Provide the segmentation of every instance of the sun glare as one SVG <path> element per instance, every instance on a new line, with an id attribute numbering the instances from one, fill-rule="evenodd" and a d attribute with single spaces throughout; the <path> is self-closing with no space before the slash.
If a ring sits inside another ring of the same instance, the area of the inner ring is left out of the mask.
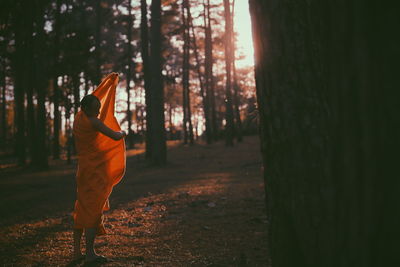
<path id="1" fill-rule="evenodd" d="M 238 56 L 243 55 L 243 59 L 236 62 L 238 67 L 250 66 L 254 65 L 254 53 L 252 40 L 251 27 L 251 23 L 249 10 L 248 1 L 240 0 L 235 1 L 234 20 L 234 29 L 237 34 L 237 40 L 236 47 L 237 45 L 236 55 Z"/>

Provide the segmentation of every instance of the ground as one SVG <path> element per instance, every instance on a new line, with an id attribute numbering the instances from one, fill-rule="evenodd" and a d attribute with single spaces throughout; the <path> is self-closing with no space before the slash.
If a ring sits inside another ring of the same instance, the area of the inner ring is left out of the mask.
<path id="1" fill-rule="evenodd" d="M 106 256 L 111 261 L 100 266 L 262 266 L 267 266 L 265 199 L 263 187 L 261 158 L 258 137 L 245 137 L 244 142 L 233 147 L 226 147 L 222 141 L 211 145 L 199 144 L 189 146 L 178 143 L 169 143 L 168 164 L 164 167 L 154 168 L 146 165 L 140 148 L 127 151 L 127 169 L 123 179 L 114 189 L 110 198 L 111 210 L 105 213 L 107 234 L 96 239 L 96 248 L 99 254 Z M 75 197 L 76 158 L 72 164 L 68 165 L 63 161 L 52 162 L 48 171 L 30 173 L 25 170 L 12 170 L 0 172 L 0 259 L 0 266 L 83 266 L 83 263 L 74 263 L 70 261 L 72 250 L 72 219 L 71 214 Z"/>

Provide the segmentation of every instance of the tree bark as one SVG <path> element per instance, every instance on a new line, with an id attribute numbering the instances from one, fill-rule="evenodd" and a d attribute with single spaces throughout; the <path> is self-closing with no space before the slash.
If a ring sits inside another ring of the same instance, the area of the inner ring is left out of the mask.
<path id="1" fill-rule="evenodd" d="M 152 73 L 151 91 L 152 89 L 151 98 L 152 137 L 152 145 L 151 162 L 156 165 L 161 165 L 166 163 L 166 145 L 164 120 L 164 100 L 163 83 L 161 69 L 161 0 L 152 0 L 151 7 L 151 41 L 150 45 L 151 49 L 151 61 Z"/>
<path id="2" fill-rule="evenodd" d="M 393 32 L 399 28 L 398 11 L 371 2 L 339 0 L 333 4 L 317 1 L 250 0 L 255 54 L 255 72 L 260 122 L 261 146 L 263 157 L 268 224 L 268 244 L 272 266 L 347 267 L 398 266 L 399 217 L 396 213 L 400 186 L 398 176 L 393 176 L 400 146 L 398 138 L 399 134 L 399 114 L 398 96 L 399 80 L 396 74 L 399 57 L 397 46 L 393 45 Z"/>

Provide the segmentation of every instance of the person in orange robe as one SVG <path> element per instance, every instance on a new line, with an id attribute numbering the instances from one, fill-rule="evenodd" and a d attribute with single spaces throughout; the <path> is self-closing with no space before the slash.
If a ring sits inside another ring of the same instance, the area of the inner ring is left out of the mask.
<path id="1" fill-rule="evenodd" d="M 75 116 L 73 127 L 73 131 L 78 160 L 78 167 L 76 175 L 77 189 L 77 197 L 72 215 L 74 220 L 74 247 L 73 256 L 75 260 L 83 258 L 80 246 L 83 231 L 85 232 L 86 248 L 86 254 L 85 261 L 106 261 L 105 257 L 96 254 L 94 247 L 95 236 L 107 234 L 103 224 L 103 212 L 110 208 L 108 199 L 114 186 L 121 180 L 125 173 L 126 164 L 125 145 L 124 138 L 127 134 L 120 127 L 114 115 L 114 111 L 116 87 L 119 79 L 117 73 L 111 73 L 105 78 L 92 94 L 84 96 L 81 102 L 81 109 Z"/>

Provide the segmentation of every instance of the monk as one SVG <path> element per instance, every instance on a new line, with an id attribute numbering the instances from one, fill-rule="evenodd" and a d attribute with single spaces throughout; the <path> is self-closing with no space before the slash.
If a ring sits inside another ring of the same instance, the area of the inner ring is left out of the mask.
<path id="1" fill-rule="evenodd" d="M 78 159 L 78 167 L 76 175 L 77 189 L 77 198 L 75 202 L 73 214 L 74 223 L 73 240 L 74 238 L 73 255 L 74 260 L 83 259 L 87 262 L 108 261 L 105 257 L 98 255 L 94 249 L 95 236 L 107 234 L 103 224 L 103 211 L 109 210 L 109 203 L 108 199 L 114 186 L 120 181 L 125 173 L 125 143 L 123 139 L 126 135 L 125 131 L 122 131 L 114 115 L 116 85 L 118 84 L 118 74 L 112 73 L 106 77 L 93 93 L 84 97 L 80 103 L 81 109 L 76 115 L 74 121 L 73 130 Z M 85 232 L 86 252 L 85 258 L 81 252 L 81 238 L 84 231 Z"/>

